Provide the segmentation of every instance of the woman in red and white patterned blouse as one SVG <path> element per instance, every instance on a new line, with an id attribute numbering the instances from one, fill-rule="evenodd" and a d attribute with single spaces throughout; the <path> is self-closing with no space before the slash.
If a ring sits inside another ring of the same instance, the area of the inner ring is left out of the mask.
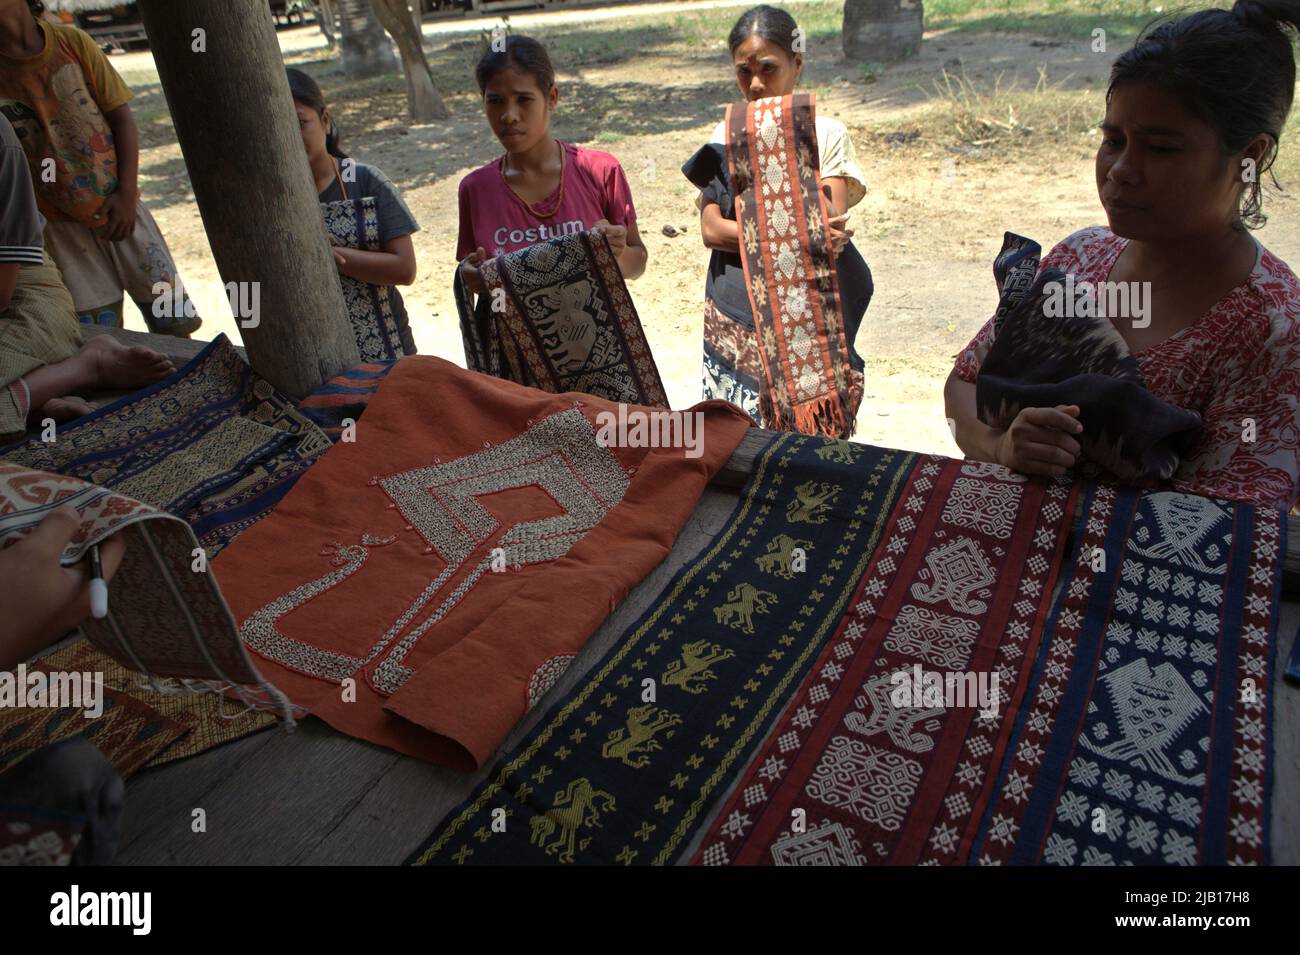
<path id="1" fill-rule="evenodd" d="M 1247 229 L 1263 224 L 1259 183 L 1271 165 L 1294 92 L 1295 63 L 1287 27 L 1300 27 L 1300 0 L 1239 0 L 1231 11 L 1207 10 L 1161 25 L 1146 34 L 1113 65 L 1096 165 L 1097 185 L 1110 225 L 1080 230 L 1057 245 L 1039 265 L 1072 273 L 1077 282 L 1151 283 L 1146 322 L 1113 321 L 1137 361 L 1148 389 L 1158 398 L 1201 414 L 1205 428 L 1168 486 L 1172 489 L 1290 509 L 1300 500 L 1300 281 L 1288 266 L 1258 243 Z M 1061 475 L 1074 467 L 1080 454 L 1078 407 L 1026 408 L 1004 431 L 981 424 L 975 413 L 975 380 L 993 328 L 989 322 L 958 357 L 944 391 L 958 446 L 970 457 L 1003 464 L 1026 473 Z"/>

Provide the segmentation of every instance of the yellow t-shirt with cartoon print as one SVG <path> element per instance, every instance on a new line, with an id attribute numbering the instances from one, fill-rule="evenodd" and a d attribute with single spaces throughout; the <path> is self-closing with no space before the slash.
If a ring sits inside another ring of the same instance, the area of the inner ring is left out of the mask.
<path id="1" fill-rule="evenodd" d="M 106 197 L 115 191 L 118 185 L 116 148 L 105 114 L 127 103 L 133 95 L 91 36 L 74 27 L 37 21 L 46 41 L 42 52 L 30 58 L 0 57 L 0 111 L 11 123 L 27 157 L 40 210 L 49 220 L 92 223 Z"/>

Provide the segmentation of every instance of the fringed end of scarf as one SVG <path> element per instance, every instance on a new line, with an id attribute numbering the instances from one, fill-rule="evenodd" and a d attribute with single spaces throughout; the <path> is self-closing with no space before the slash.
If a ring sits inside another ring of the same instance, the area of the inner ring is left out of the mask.
<path id="1" fill-rule="evenodd" d="M 248 708 L 275 712 L 280 719 L 282 728 L 288 733 L 296 728 L 297 719 L 307 714 L 306 710 L 291 703 L 285 694 L 273 685 L 263 680 L 255 685 L 238 685 L 230 688 L 238 698 Z"/>
<path id="2" fill-rule="evenodd" d="M 825 396 L 793 406 L 777 409 L 767 393 L 760 400 L 765 425 L 773 430 L 786 431 L 844 439 L 851 437 L 855 430 L 855 417 L 849 415 L 845 402 L 833 395 Z"/>
<path id="3" fill-rule="evenodd" d="M 836 397 L 830 396 L 796 406 L 794 412 L 796 430 L 805 434 L 817 434 L 833 438 L 846 439 L 852 435 L 855 429 L 855 420 L 847 415 L 844 403 Z"/>

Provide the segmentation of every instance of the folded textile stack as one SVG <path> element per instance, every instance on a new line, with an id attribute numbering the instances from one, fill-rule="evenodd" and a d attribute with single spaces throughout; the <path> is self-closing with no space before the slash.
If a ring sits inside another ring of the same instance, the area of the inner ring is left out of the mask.
<path id="1" fill-rule="evenodd" d="M 297 408 L 333 442 L 341 440 L 348 425 L 357 423 L 385 377 L 395 365 L 396 361 L 362 362 L 331 379 L 298 402 Z"/>
<path id="2" fill-rule="evenodd" d="M 157 714 L 157 719 L 175 722 L 180 730 L 179 735 L 146 760 L 140 768 L 150 768 L 188 757 L 276 725 L 276 715 L 228 699 L 221 694 L 188 692 L 182 687 L 154 687 L 146 676 L 121 664 L 99 651 L 89 641 L 79 640 L 40 658 L 36 666 L 49 673 L 92 673 L 102 678 L 106 699 L 129 700 Z M 125 779 L 127 774 L 117 760 L 108 755 Z M 103 737 L 94 737 L 97 746 Z"/>
<path id="3" fill-rule="evenodd" d="M 228 720 L 214 694 L 186 692 L 168 678 L 203 680 L 214 688 L 233 685 L 256 689 L 256 701 L 289 712 L 260 687 L 263 682 L 240 645 L 228 613 L 207 569 L 194 572 L 196 546 L 213 555 L 243 530 L 263 517 L 331 443 L 324 433 L 248 366 L 227 338 L 220 336 L 172 376 L 59 427 L 55 442 L 30 438 L 0 450 L 7 513 L 0 514 L 0 526 L 24 526 L 64 500 L 78 505 L 88 521 L 80 549 L 142 517 L 148 526 L 129 529 L 128 560 L 111 586 L 109 621 L 88 621 L 83 629 L 93 638 L 54 654 L 40 665 L 104 674 L 107 699 L 119 701 L 86 732 L 126 776 L 128 769 L 119 752 L 132 733 L 105 730 L 111 721 L 120 728 L 126 713 L 147 714 L 133 726 L 160 748 L 139 762 L 154 764 L 189 755 L 272 724 L 273 716 L 253 711 Z M 12 724 L 14 747 L 35 728 L 23 713 L 23 734 Z M 133 674 L 149 674 L 167 693 L 144 688 Z M 157 728 L 174 723 L 176 745 Z"/>

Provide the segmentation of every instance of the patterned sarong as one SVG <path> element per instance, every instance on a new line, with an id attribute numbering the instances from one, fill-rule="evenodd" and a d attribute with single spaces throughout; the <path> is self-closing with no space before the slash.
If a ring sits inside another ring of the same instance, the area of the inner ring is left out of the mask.
<path id="1" fill-rule="evenodd" d="M 312 462 L 331 446 L 327 437 L 266 381 L 256 376 L 224 335 L 217 338 L 191 361 L 168 378 L 57 428 L 57 440 L 47 443 L 37 437 L 0 449 L 0 459 L 36 470 L 67 474 L 185 518 L 211 556 L 268 512 Z"/>
<path id="2" fill-rule="evenodd" d="M 826 206 L 821 187 L 813 96 L 806 93 L 727 107 L 726 129 L 730 179 L 736 198 L 742 260 L 748 284 L 763 373 L 760 390 L 763 424 L 769 428 L 844 437 L 851 436 L 863 391 L 861 375 L 851 368 L 849 345 L 842 315 L 835 263 L 826 228 Z"/>
<path id="3" fill-rule="evenodd" d="M 676 575 L 659 598 L 595 666 L 586 680 L 553 706 L 550 713 L 441 826 L 411 860 L 419 864 L 480 863 L 586 863 L 661 864 L 674 862 L 732 778 L 743 766 L 843 618 L 915 458 L 912 454 L 782 433 L 761 453 L 736 509 L 708 549 Z M 509 820 L 503 832 L 493 821 L 499 808 Z"/>
<path id="4" fill-rule="evenodd" d="M 126 555 L 109 584 L 108 614 L 104 619 L 86 618 L 80 628 L 97 648 L 125 666 L 150 676 L 204 681 L 213 690 L 235 689 L 289 717 L 289 708 L 279 693 L 264 681 L 243 649 L 235 624 L 191 528 L 183 520 L 125 496 L 71 477 L 38 471 L 0 462 L 0 547 L 7 547 L 28 534 L 59 506 L 76 508 L 82 522 L 60 558 L 67 567 L 82 561 L 91 547 L 118 533 L 126 539 Z"/>
<path id="5" fill-rule="evenodd" d="M 436 358 L 416 356 L 398 362 L 370 402 L 354 441 L 336 444 L 269 516 L 223 552 L 213 563 L 250 649 L 266 661 L 267 675 L 294 701 L 342 731 L 422 758 L 469 770 L 481 764 L 569 662 L 620 599 L 666 556 L 711 476 L 729 459 L 750 421 L 724 402 L 704 403 L 685 413 L 698 423 L 698 457 L 657 440 L 650 446 L 597 440 L 603 414 L 617 416 L 619 405 L 577 394 L 551 395 L 474 373 Z"/>
<path id="6" fill-rule="evenodd" d="M 1075 286 L 1060 269 L 1038 271 L 1039 245 L 1009 232 L 993 269 L 1001 294 L 994 322 L 995 336 L 981 365 L 977 381 L 977 412 L 982 422 L 999 430 L 1008 427 L 1023 408 L 1078 405 L 1084 432 L 1078 437 L 1085 456 L 1122 481 L 1146 485 L 1173 477 L 1182 455 L 1192 447 L 1201 428 L 1201 416 L 1158 399 L 1146 389 L 1137 361 L 1109 317 L 1093 313 L 1093 302 L 1078 307 L 1079 299 L 1064 297 Z M 1051 282 L 1060 290 L 1057 300 L 1067 314 L 1045 313 Z"/>
<path id="7" fill-rule="evenodd" d="M 72 706 L 52 706 L 0 709 L 0 772 L 5 772 L 46 747 L 79 735 L 91 742 L 124 780 L 155 759 L 186 733 L 186 727 L 180 722 L 163 714 L 129 694 L 116 692 L 105 685 L 102 691 L 103 713 L 88 719 L 84 708 Z M 28 665 L 28 673 L 37 668 L 48 675 L 51 669 L 46 663 Z"/>
<path id="8" fill-rule="evenodd" d="M 301 400 L 296 407 L 317 426 L 333 442 L 340 440 L 349 421 L 356 425 L 384 378 L 394 368 L 395 360 L 360 364 L 333 378 Z"/>
<path id="9" fill-rule="evenodd" d="M 75 814 L 44 811 L 33 808 L 13 809 L 0 805 L 0 866 L 62 866 L 70 864 L 86 829 L 85 818 Z"/>
<path id="10" fill-rule="evenodd" d="M 759 383 L 763 378 L 762 363 L 753 330 L 732 319 L 720 310 L 712 300 L 705 299 L 704 333 L 703 383 L 705 396 L 728 401 L 740 407 L 758 422 L 763 420 L 763 414 Z"/>
<path id="11" fill-rule="evenodd" d="M 992 759 L 1015 715 L 1016 693 L 1039 643 L 1071 517 L 1071 485 L 1031 480 L 995 465 L 927 456 L 911 474 L 900 504 L 843 620 L 718 817 L 693 861 L 708 864 L 909 864 L 959 861 L 976 811 L 988 799 Z"/>
<path id="12" fill-rule="evenodd" d="M 982 864 L 1006 863 L 1179 865 L 1267 862 L 1272 781 L 1271 685 L 1285 524 L 1281 512 L 1172 492 L 1141 493 L 1102 487 L 1092 490 L 1070 577 L 1060 595 L 997 772 L 995 795 L 982 814 L 970 857 Z"/>
<path id="13" fill-rule="evenodd" d="M 375 285 L 341 274 L 340 279 L 350 321 L 362 361 L 371 362 L 394 359 L 417 353 L 405 309 L 392 286 Z M 382 251 L 382 244 L 379 240 L 379 221 L 375 199 L 370 197 L 321 203 L 326 229 L 332 245 L 367 251 Z"/>
<path id="14" fill-rule="evenodd" d="M 220 694 L 188 692 L 178 687 L 168 688 L 163 692 L 151 686 L 147 677 L 122 665 L 99 651 L 88 641 L 77 641 L 39 659 L 40 668 L 62 672 L 92 672 L 102 674 L 105 693 L 118 698 L 129 698 L 144 704 L 163 717 L 180 725 L 183 735 L 162 749 L 143 765 L 147 768 L 161 765 L 194 755 L 275 725 L 277 721 L 273 714 L 232 702 Z"/>
<path id="15" fill-rule="evenodd" d="M 585 232 L 531 246 L 483 263 L 481 270 L 486 289 L 475 309 L 458 273 L 454 281 L 468 368 L 554 393 L 573 391 L 628 404 L 668 407 L 667 397 L 633 302 L 606 238 Z"/>

